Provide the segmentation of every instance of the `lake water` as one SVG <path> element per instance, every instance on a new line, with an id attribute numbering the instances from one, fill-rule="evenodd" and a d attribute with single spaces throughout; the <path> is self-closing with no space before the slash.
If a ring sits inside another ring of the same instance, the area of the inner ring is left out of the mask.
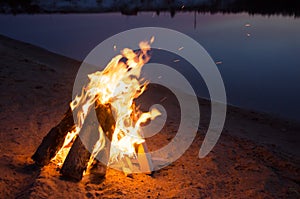
<path id="1" fill-rule="evenodd" d="M 169 13 L 162 13 L 158 15 L 150 13 L 140 13 L 136 16 L 125 16 L 118 13 L 98 14 L 62 14 L 40 15 L 0 15 L 0 34 L 36 45 L 66 56 L 81 60 L 100 42 L 115 34 L 128 29 L 149 26 L 165 27 L 183 32 L 197 41 L 204 47 L 216 62 L 224 81 L 229 104 L 269 113 L 286 118 L 300 121 L 300 18 L 277 16 L 264 16 L 258 15 L 250 16 L 244 13 L 238 14 L 213 14 L 177 13 L 172 19 Z M 198 94 L 208 98 L 207 91 L 199 89 Z"/>

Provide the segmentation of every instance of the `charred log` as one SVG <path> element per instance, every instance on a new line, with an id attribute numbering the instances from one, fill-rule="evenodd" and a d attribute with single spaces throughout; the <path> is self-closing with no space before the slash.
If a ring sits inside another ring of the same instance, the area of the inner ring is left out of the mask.
<path id="1" fill-rule="evenodd" d="M 111 107 L 109 104 L 104 105 L 97 103 L 94 111 L 90 111 L 90 112 L 86 118 L 84 123 L 79 133 L 79 136 L 75 140 L 65 160 L 61 170 L 62 177 L 75 181 L 81 181 L 84 171 L 86 171 L 91 154 L 96 143 L 100 137 L 98 131 L 99 123 L 108 140 L 111 140 L 113 132 L 114 132 L 115 122 L 112 114 Z M 101 177 L 105 176 L 106 168 L 106 164 L 101 163 L 96 160 L 91 170 L 92 174 Z M 105 146 L 102 151 L 98 155 L 102 156 L 101 158 L 109 161 L 110 142 L 105 141 Z"/>
<path id="2" fill-rule="evenodd" d="M 89 177 L 91 183 L 97 183 L 95 184 L 101 183 L 101 181 L 105 176 L 107 168 L 107 166 L 110 156 L 110 145 L 114 131 L 115 127 L 115 120 L 112 113 L 111 106 L 110 104 L 103 105 L 101 104 L 97 104 L 99 107 L 97 114 L 97 118 L 101 126 L 103 131 L 106 135 L 104 148 L 98 153 L 94 162 L 90 169 L 90 173 Z M 101 157 L 102 162 L 98 161 Z"/>
<path id="3" fill-rule="evenodd" d="M 38 166 L 43 166 L 49 163 L 50 161 L 57 153 L 61 148 L 64 142 L 66 136 L 68 132 L 72 131 L 75 127 L 72 112 L 70 107 L 66 113 L 65 113 L 63 118 L 59 124 L 58 124 L 50 130 L 48 134 L 43 138 L 42 142 L 32 157 L 32 158 Z"/>

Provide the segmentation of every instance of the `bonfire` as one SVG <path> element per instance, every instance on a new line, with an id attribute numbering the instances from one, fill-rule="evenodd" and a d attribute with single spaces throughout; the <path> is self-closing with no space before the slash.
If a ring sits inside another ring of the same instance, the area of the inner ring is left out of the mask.
<path id="1" fill-rule="evenodd" d="M 149 82 L 141 77 L 141 72 L 142 68 L 149 60 L 150 45 L 155 39 L 151 38 L 150 42 L 143 41 L 139 43 L 140 49 L 135 51 L 127 48 L 123 49 L 120 54 L 114 57 L 107 65 L 105 69 L 88 75 L 89 80 L 88 84 L 83 87 L 81 94 L 76 96 L 70 104 L 70 108 L 65 114 L 60 123 L 49 131 L 36 151 L 32 158 L 38 165 L 43 166 L 51 162 L 57 165 L 60 170 L 62 177 L 77 181 L 81 180 L 83 176 L 92 173 L 101 178 L 105 176 L 107 166 L 120 169 L 127 175 L 136 172 L 145 172 L 150 173 L 153 171 L 151 159 L 147 153 L 147 147 L 141 131 L 141 126 L 146 122 L 154 119 L 161 114 L 156 108 L 148 112 L 142 112 L 135 104 L 135 99 L 139 97 L 145 90 Z"/>

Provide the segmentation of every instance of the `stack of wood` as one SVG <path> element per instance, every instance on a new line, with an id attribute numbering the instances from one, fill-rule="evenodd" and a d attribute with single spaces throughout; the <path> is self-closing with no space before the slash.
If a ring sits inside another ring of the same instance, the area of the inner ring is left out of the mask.
<path id="1" fill-rule="evenodd" d="M 75 181 L 79 181 L 82 179 L 84 171 L 86 171 L 91 156 L 91 152 L 99 138 L 98 127 L 101 126 L 104 133 L 109 141 L 104 143 L 106 144 L 98 155 L 102 157 L 97 157 L 94 161 L 91 167 L 91 172 L 94 177 L 101 178 L 105 177 L 106 169 L 106 164 L 102 163 L 97 159 L 106 160 L 108 162 L 110 155 L 110 145 L 115 127 L 115 123 L 110 104 L 105 104 L 95 103 L 95 111 L 90 111 L 87 116 L 79 134 L 74 141 L 60 171 L 63 178 Z M 42 167 L 50 163 L 51 159 L 53 159 L 61 148 L 68 133 L 75 129 L 75 125 L 71 108 L 64 115 L 63 119 L 56 126 L 51 129 L 47 135 L 43 138 L 42 142 L 32 157 L 36 164 Z M 139 157 L 138 160 L 143 171 L 148 171 L 149 174 L 153 170 L 150 158 L 145 153 L 145 144 L 141 144 L 138 148 Z"/>
<path id="2" fill-rule="evenodd" d="M 95 112 L 90 111 L 86 118 L 84 123 L 79 133 L 72 145 L 60 171 L 62 177 L 75 181 L 81 181 L 84 171 L 86 171 L 91 155 L 91 151 L 93 150 L 94 146 L 99 138 L 98 128 L 100 124 L 107 138 L 111 141 L 115 126 L 115 122 L 112 113 L 110 104 L 103 105 L 99 103 L 95 103 Z M 50 163 L 51 159 L 55 157 L 57 153 L 61 148 L 68 133 L 75 129 L 75 125 L 71 108 L 64 115 L 63 119 L 53 128 L 49 132 L 44 138 L 42 142 L 32 157 L 36 164 L 40 166 L 44 166 Z M 106 165 L 96 160 L 91 169 L 95 172 L 99 171 L 99 177 L 104 176 L 106 171 Z M 110 142 L 107 142 L 101 154 L 102 155 L 107 155 L 102 159 L 109 159 Z M 93 119 L 95 113 L 97 118 L 95 122 L 94 117 Z"/>

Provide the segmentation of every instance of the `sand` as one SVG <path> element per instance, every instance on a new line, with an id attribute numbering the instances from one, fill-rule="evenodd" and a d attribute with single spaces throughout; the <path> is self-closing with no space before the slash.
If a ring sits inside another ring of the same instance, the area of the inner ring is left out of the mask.
<path id="1" fill-rule="evenodd" d="M 199 130 L 193 143 L 180 159 L 150 176 L 145 174 L 135 174 L 131 177 L 127 177 L 119 171 L 109 169 L 105 179 L 99 184 L 93 184 L 87 178 L 78 183 L 62 180 L 55 165 L 51 164 L 43 168 L 39 169 L 30 158 L 40 143 L 42 139 L 53 126 L 59 122 L 71 99 L 73 82 L 80 63 L 70 59 L 31 45 L 0 36 L 0 55 L 1 59 L 0 76 L 1 99 L 0 104 L 1 118 L 0 133 L 0 198 L 147 198 L 300 198 L 300 152 L 299 148 L 300 140 L 300 125 L 294 122 L 287 121 L 264 114 L 233 107 L 229 107 L 224 129 L 219 141 L 209 155 L 202 159 L 198 159 L 198 153 L 206 132 L 209 120 L 209 102 L 199 99 L 201 107 L 201 120 Z M 172 115 L 163 129 L 160 133 L 147 140 L 149 149 L 154 150 L 168 143 L 174 136 L 178 127 L 178 106 L 170 94 L 159 87 L 153 86 L 141 97 L 140 101 L 147 103 L 167 97 L 161 104 L 169 107 Z"/>

